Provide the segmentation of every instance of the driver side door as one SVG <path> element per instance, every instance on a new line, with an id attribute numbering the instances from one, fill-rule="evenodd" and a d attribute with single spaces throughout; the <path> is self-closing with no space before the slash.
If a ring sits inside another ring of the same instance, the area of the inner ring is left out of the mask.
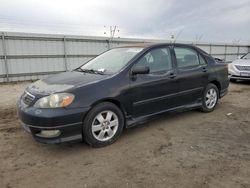
<path id="1" fill-rule="evenodd" d="M 141 57 L 138 61 L 134 66 L 145 66 L 149 67 L 150 71 L 148 74 L 139 74 L 131 76 L 130 83 L 130 87 L 133 112 L 131 116 L 136 117 L 144 116 L 160 112 L 175 107 L 176 94 L 178 91 L 178 83 L 176 78 L 177 76 L 176 70 L 173 65 L 172 56 L 170 47 L 162 47 L 160 48 L 155 48 L 149 51 Z"/>

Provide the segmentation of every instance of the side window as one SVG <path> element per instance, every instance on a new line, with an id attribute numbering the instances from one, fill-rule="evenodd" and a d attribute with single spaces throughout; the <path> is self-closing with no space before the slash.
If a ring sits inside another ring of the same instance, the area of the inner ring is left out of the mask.
<path id="1" fill-rule="evenodd" d="M 177 60 L 177 63 L 178 67 L 182 67 L 195 66 L 200 64 L 199 61 L 198 55 L 197 55 L 196 51 L 193 50 L 188 48 L 174 47 L 176 48 L 174 48 Z"/>
<path id="2" fill-rule="evenodd" d="M 206 65 L 207 64 L 204 58 L 200 55 L 199 56 L 199 60 L 201 65 Z"/>
<path id="3" fill-rule="evenodd" d="M 171 54 L 169 48 L 157 48 L 159 49 L 154 49 L 152 50 L 146 54 L 140 59 L 136 65 L 137 66 L 148 66 L 150 69 L 150 73 L 165 73 L 172 68 Z"/>

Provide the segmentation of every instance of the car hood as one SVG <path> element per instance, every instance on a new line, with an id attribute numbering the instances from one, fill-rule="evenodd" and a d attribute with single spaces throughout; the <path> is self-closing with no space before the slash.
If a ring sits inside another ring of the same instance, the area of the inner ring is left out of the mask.
<path id="1" fill-rule="evenodd" d="M 231 63 L 234 65 L 249 66 L 250 66 L 250 59 L 239 59 L 234 61 Z"/>
<path id="2" fill-rule="evenodd" d="M 110 75 L 104 75 L 87 73 L 72 71 L 73 72 L 68 72 L 57 74 L 35 82 L 31 84 L 28 88 L 29 91 L 33 93 L 44 94 L 50 94 L 59 92 L 63 92 L 67 90 L 86 85 L 101 81 L 102 80 L 108 77 Z"/>

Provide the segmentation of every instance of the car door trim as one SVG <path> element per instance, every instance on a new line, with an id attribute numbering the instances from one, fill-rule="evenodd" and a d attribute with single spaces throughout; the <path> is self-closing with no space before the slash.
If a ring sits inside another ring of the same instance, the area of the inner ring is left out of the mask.
<path id="1" fill-rule="evenodd" d="M 189 71 L 198 70 L 204 68 L 202 67 L 207 67 L 207 65 L 200 65 L 196 66 L 192 66 L 180 67 L 176 68 L 180 71 L 186 72 Z"/>
<path id="2" fill-rule="evenodd" d="M 133 103 L 133 106 L 138 106 L 149 103 L 158 101 L 167 99 L 167 98 L 179 96 L 187 93 L 191 93 L 197 91 L 202 90 L 205 88 L 203 87 L 200 87 L 196 88 L 187 90 L 172 94 L 162 96 L 149 99 L 138 101 Z"/>

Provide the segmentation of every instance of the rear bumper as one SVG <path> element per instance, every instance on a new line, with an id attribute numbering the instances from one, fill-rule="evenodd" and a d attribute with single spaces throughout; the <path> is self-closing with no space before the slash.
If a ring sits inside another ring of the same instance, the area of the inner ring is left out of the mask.
<path id="1" fill-rule="evenodd" d="M 67 108 L 49 109 L 39 109 L 32 107 L 27 107 L 19 101 L 17 106 L 18 116 L 21 122 L 23 128 L 33 136 L 36 141 L 43 143 L 49 143 L 53 144 L 65 142 L 78 141 L 82 141 L 82 123 L 85 116 L 89 109 L 90 108 L 73 108 L 65 109 Z M 53 136 L 47 137 L 42 134 L 42 132 L 57 131 L 61 134 L 56 134 Z"/>

